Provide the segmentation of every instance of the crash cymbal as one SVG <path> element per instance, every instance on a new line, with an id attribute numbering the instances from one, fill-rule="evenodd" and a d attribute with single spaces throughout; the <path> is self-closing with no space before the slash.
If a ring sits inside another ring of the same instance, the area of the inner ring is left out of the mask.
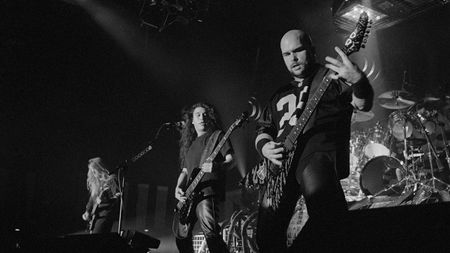
<path id="1" fill-rule="evenodd" d="M 426 139 L 416 138 L 407 138 L 407 141 L 409 145 L 416 147 L 422 146 L 422 145 L 426 144 Z"/>
<path id="2" fill-rule="evenodd" d="M 374 116 L 374 113 L 371 111 L 365 112 L 357 110 L 353 112 L 351 120 L 352 123 L 357 122 L 363 122 L 371 120 Z"/>
<path id="3" fill-rule="evenodd" d="M 393 110 L 403 109 L 407 108 L 415 104 L 414 97 L 411 93 L 405 91 L 399 90 L 393 90 L 391 91 L 385 92 L 379 95 L 378 97 L 378 101 L 381 107 L 383 107 L 387 109 L 395 109 Z"/>

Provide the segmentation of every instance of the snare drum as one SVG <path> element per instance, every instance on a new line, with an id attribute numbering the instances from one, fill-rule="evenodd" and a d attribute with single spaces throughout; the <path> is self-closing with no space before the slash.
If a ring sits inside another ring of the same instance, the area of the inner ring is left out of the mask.
<path id="1" fill-rule="evenodd" d="M 406 174 L 401 161 L 393 157 L 387 156 L 380 156 L 372 159 L 365 165 L 361 172 L 360 177 L 360 187 L 364 194 L 369 195 L 374 195 L 380 193 L 384 190 L 387 191 L 382 195 L 400 195 L 406 185 L 403 184 L 394 186 L 401 180 L 406 176 Z M 386 190 L 391 187 L 396 186 L 391 188 L 392 189 Z"/>

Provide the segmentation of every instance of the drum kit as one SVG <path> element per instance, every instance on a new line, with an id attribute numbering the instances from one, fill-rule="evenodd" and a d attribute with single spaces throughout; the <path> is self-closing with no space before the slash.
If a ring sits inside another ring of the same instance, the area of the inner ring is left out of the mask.
<path id="1" fill-rule="evenodd" d="M 341 181 L 347 201 L 358 201 L 366 197 L 389 196 L 399 196 L 407 192 L 412 193 L 426 190 L 430 193 L 450 190 L 450 156 L 448 139 L 450 127 L 450 95 L 442 98 L 432 97 L 426 97 L 418 102 L 411 93 L 403 90 L 394 90 L 383 93 L 378 96 L 378 102 L 381 107 L 392 110 L 387 119 L 387 124 L 383 124 L 378 121 L 373 127 L 357 131 L 352 131 L 350 142 L 350 176 Z M 369 121 L 375 117 L 373 112 L 358 112 L 352 114 L 352 123 Z M 425 200 L 415 197 L 415 204 Z"/>

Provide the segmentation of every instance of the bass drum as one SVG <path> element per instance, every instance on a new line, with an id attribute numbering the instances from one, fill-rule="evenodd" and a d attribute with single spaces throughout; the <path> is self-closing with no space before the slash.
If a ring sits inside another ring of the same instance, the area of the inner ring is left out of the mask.
<path id="1" fill-rule="evenodd" d="M 363 192 L 366 196 L 371 195 L 400 195 L 406 185 L 402 184 L 396 185 L 406 174 L 401 161 L 393 157 L 387 156 L 380 156 L 369 160 L 362 170 L 360 176 L 360 187 Z"/>

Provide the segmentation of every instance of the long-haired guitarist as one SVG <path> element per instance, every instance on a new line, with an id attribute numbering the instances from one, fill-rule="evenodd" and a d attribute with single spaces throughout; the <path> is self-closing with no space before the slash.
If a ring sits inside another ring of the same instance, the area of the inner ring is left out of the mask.
<path id="1" fill-rule="evenodd" d="M 340 58 L 325 57 L 327 63 L 323 66 L 315 62 L 315 51 L 311 39 L 303 30 L 289 30 L 282 38 L 280 43 L 281 53 L 288 71 L 293 79 L 289 84 L 278 89 L 267 104 L 257 125 L 256 149 L 269 166 L 261 166 L 258 171 L 267 181 L 259 212 L 257 232 L 257 240 L 260 252 L 286 252 L 286 231 L 298 198 L 302 194 L 306 201 L 309 220 L 289 250 L 296 252 L 303 246 L 311 250 L 314 246 L 330 252 L 336 245 L 327 243 L 332 241 L 337 229 L 338 223 L 347 211 L 346 201 L 339 180 L 348 176 L 349 170 L 349 139 L 352 110 L 368 111 L 372 108 L 373 90 L 368 80 L 360 69 L 350 61 L 347 55 L 339 48 L 334 48 Z M 304 128 L 300 133 L 290 132 L 298 122 L 306 107 L 322 83 L 326 68 L 331 70 L 329 86 L 324 92 Z M 286 151 L 287 143 L 295 143 L 294 148 Z M 295 136 L 295 140 L 285 140 L 290 133 L 289 139 Z"/>
<path id="2" fill-rule="evenodd" d="M 118 204 L 119 189 L 116 174 L 109 175 L 109 172 L 101 157 L 96 157 L 88 160 L 87 184 L 87 188 L 90 194 L 89 199 L 86 205 L 86 211 L 82 214 L 82 219 L 88 222 L 88 228 L 91 233 L 107 233 L 111 231 L 116 215 Z"/>
<path id="3" fill-rule="evenodd" d="M 176 237 L 176 243 L 177 247 L 180 252 L 193 252 L 192 239 L 192 230 L 197 220 L 204 235 L 210 252 L 228 252 L 225 244 L 220 235 L 220 227 L 218 224 L 218 202 L 224 200 L 225 190 L 225 169 L 226 165 L 230 165 L 233 159 L 233 152 L 230 141 L 227 141 L 223 146 L 213 162 L 208 164 L 203 164 L 203 170 L 206 171 L 200 182 L 195 189 L 199 197 L 195 199 L 192 207 L 194 215 L 189 227 L 188 236 L 182 239 Z M 175 190 L 175 198 L 180 201 L 190 201 L 186 199 L 185 192 L 190 180 L 201 165 L 202 157 L 208 156 L 206 149 L 214 147 L 224 133 L 217 134 L 216 131 L 220 130 L 218 114 L 213 106 L 206 103 L 196 103 L 186 111 L 184 117 L 186 121 L 185 127 L 182 129 L 180 142 L 180 154 L 181 172 L 178 178 Z"/>

